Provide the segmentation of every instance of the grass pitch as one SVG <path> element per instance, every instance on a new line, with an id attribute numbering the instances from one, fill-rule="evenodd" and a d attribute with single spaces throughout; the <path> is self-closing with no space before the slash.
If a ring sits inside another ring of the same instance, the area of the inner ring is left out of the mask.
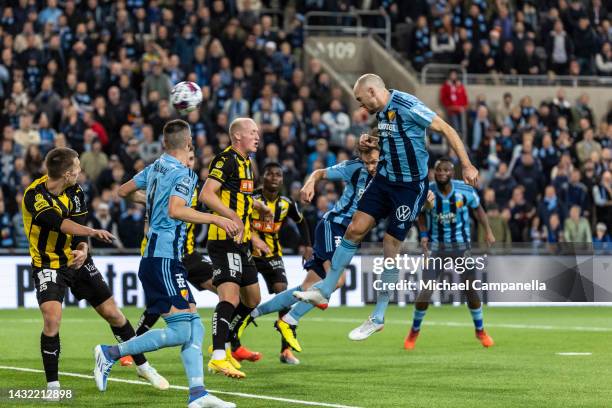
<path id="1" fill-rule="evenodd" d="M 411 321 L 412 308 L 389 307 L 386 328 L 362 343 L 351 342 L 347 337 L 348 332 L 366 318 L 372 308 L 333 308 L 324 312 L 314 311 L 304 319 L 297 334 L 305 351 L 297 354 L 303 364 L 296 366 L 281 365 L 278 360 L 280 339 L 272 327 L 273 317 L 258 318 L 259 327 L 249 327 L 243 340 L 245 345 L 264 354 L 264 358 L 256 363 L 245 362 L 243 367 L 248 377 L 241 382 L 212 374 L 205 377 L 206 387 L 217 392 L 218 397 L 237 403 L 238 407 L 350 406 L 355 407 L 599 407 L 612 406 L 612 309 L 601 307 L 485 308 L 485 326 L 497 344 L 492 349 L 484 349 L 475 339 L 470 316 L 465 306 L 453 307 L 429 308 L 415 351 L 403 351 L 403 338 Z M 118 407 L 139 406 L 169 407 L 186 406 L 187 391 L 178 388 L 163 392 L 138 383 L 110 382 L 106 393 L 97 392 L 93 379 L 60 375 L 62 388 L 74 390 L 74 399 L 58 403 L 8 400 L 8 389 L 45 388 L 44 373 L 16 371 L 6 367 L 42 369 L 39 342 L 42 321 L 39 310 L 0 310 L 0 406 L 24 406 Z M 113 343 L 114 339 L 108 327 L 92 309 L 71 309 L 65 310 L 61 331 L 60 371 L 89 376 L 93 367 L 92 347 L 99 342 Z M 177 347 L 148 354 L 149 360 L 173 385 L 187 386 Z M 134 368 L 113 367 L 111 378 L 138 380 Z M 206 328 L 205 347 L 211 343 L 210 328 L 211 309 L 201 309 L 200 313 Z M 140 309 L 128 308 L 123 310 L 135 325 L 140 314 Z M 560 355 L 556 353 L 592 353 L 584 355 Z"/>

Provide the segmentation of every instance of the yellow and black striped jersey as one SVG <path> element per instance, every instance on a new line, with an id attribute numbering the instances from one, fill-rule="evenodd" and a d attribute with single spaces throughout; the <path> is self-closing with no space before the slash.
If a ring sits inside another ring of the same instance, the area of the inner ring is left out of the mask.
<path id="1" fill-rule="evenodd" d="M 214 158 L 209 167 L 209 178 L 216 180 L 222 184 L 218 194 L 223 204 L 235 212 L 240 217 L 244 224 L 243 242 L 249 242 L 251 238 L 250 225 L 250 217 L 253 207 L 253 200 L 252 196 L 254 188 L 254 181 L 251 161 L 249 157 L 244 157 L 232 147 L 230 146 Z M 232 238 L 227 235 L 225 231 L 213 224 L 211 224 L 208 231 L 208 240 L 227 240 Z"/>
<path id="2" fill-rule="evenodd" d="M 264 219 L 257 209 L 254 209 L 251 217 L 253 230 L 257 231 L 261 239 L 267 244 L 270 249 L 270 254 L 264 257 L 278 257 L 282 256 L 282 248 L 279 241 L 279 232 L 284 221 L 288 217 L 297 223 L 302 222 L 303 216 L 299 210 L 296 203 L 289 198 L 279 195 L 273 201 L 268 201 L 263 194 L 261 190 L 257 190 L 252 198 L 260 201 L 270 208 L 274 215 L 273 219 Z"/>
<path id="3" fill-rule="evenodd" d="M 195 251 L 195 229 L 196 225 L 191 223 L 186 223 L 186 233 L 185 242 L 183 246 L 183 257 L 190 255 Z M 198 203 L 198 187 L 196 186 L 192 197 L 191 204 L 191 208 L 197 209 Z M 143 256 L 146 248 L 147 242 L 147 236 L 146 230 L 141 244 L 141 256 Z M 147 221 L 147 227 L 148 225 L 148 219 Z"/>
<path id="4" fill-rule="evenodd" d="M 48 211 L 53 211 L 63 219 L 67 219 L 87 215 L 87 210 L 84 193 L 79 185 L 70 186 L 57 197 L 47 190 L 45 184 L 48 179 L 46 175 L 31 183 L 25 191 L 22 203 L 22 214 L 25 232 L 28 238 L 33 267 L 57 269 L 65 267 L 72 262 L 73 257 L 71 251 L 72 236 L 61 232 L 58 227 L 52 228 L 41 223 L 41 216 Z"/>

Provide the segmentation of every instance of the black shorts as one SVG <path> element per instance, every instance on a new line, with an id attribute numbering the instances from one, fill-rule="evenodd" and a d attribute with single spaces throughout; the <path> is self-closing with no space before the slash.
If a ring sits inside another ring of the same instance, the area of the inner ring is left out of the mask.
<path id="1" fill-rule="evenodd" d="M 209 240 L 207 244 L 208 253 L 213 265 L 213 285 L 217 287 L 221 284 L 227 282 L 233 282 L 243 287 L 258 283 L 258 278 L 257 271 L 251 251 L 248 243 L 238 244 L 231 240 Z"/>
<path id="2" fill-rule="evenodd" d="M 287 284 L 286 274 L 284 264 L 282 257 L 275 256 L 277 257 L 264 258 L 254 257 L 255 263 L 258 272 L 262 274 L 266 282 L 267 287 L 270 294 L 274 294 L 274 283 L 282 283 Z"/>
<path id="3" fill-rule="evenodd" d="M 112 292 L 93 262 L 92 258 L 89 256 L 81 268 L 77 270 L 66 267 L 58 269 L 32 267 L 32 275 L 35 285 L 37 298 L 39 305 L 48 301 L 56 301 L 63 302 L 65 294 L 67 288 L 69 288 L 74 296 L 79 300 L 85 299 L 91 306 L 96 307 L 108 299 L 112 297 Z"/>
<path id="4" fill-rule="evenodd" d="M 213 275 L 213 264 L 199 252 L 196 251 L 182 258 L 182 262 L 187 272 L 187 280 L 199 291 L 205 290 L 200 286 L 205 282 L 212 279 Z"/>

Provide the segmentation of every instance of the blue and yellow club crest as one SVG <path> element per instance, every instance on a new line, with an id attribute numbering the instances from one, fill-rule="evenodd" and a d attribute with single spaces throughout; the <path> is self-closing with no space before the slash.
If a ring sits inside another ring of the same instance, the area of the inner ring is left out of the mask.
<path id="1" fill-rule="evenodd" d="M 395 119 L 396 115 L 396 111 L 394 110 L 390 110 L 388 111 L 387 112 L 387 118 L 389 121 L 393 121 Z"/>

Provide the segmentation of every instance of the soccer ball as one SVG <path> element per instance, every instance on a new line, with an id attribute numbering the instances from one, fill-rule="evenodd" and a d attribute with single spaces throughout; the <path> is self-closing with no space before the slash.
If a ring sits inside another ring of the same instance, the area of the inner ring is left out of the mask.
<path id="1" fill-rule="evenodd" d="M 182 115 L 184 115 L 199 108 L 203 98 L 202 92 L 200 88 L 196 83 L 188 81 L 184 81 L 177 84 L 171 89 L 170 100 L 175 109 Z"/>

